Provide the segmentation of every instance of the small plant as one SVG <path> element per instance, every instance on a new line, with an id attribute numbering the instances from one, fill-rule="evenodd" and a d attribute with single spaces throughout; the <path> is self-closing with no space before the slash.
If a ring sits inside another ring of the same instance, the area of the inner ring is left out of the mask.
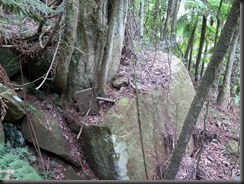
<path id="1" fill-rule="evenodd" d="M 43 180 L 43 178 L 38 174 L 34 168 L 30 166 L 28 162 L 24 160 L 22 160 L 20 155 L 25 155 L 27 151 L 28 152 L 26 148 L 24 148 L 18 149 L 19 152 L 23 151 L 23 154 L 19 153 L 18 155 L 12 153 L 14 149 L 16 151 L 14 148 L 8 148 L 2 144 L 0 144 L 0 180 Z"/>

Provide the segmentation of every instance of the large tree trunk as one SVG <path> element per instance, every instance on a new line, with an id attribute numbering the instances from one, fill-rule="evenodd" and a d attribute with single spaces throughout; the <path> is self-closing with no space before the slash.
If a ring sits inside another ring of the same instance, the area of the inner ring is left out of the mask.
<path id="1" fill-rule="evenodd" d="M 169 36 L 168 38 L 169 32 L 169 26 L 172 22 L 172 17 L 175 4 L 174 1 L 176 0 L 168 0 L 168 5 L 166 18 L 164 26 L 163 35 L 163 37 L 164 41 L 168 41 L 166 40 L 170 38 Z"/>
<path id="2" fill-rule="evenodd" d="M 71 101 L 75 92 L 90 87 L 97 87 L 97 78 L 99 72 L 99 80 L 101 80 L 100 88 L 103 88 L 107 81 L 111 80 L 115 75 L 118 69 L 120 61 L 120 57 L 123 43 L 126 17 L 128 5 L 128 0 L 115 1 L 109 0 L 95 1 L 97 0 L 67 0 L 66 9 L 65 26 L 63 35 L 61 41 L 61 45 L 57 62 L 56 75 L 54 81 L 55 85 L 68 100 Z"/>
<path id="3" fill-rule="evenodd" d="M 222 6 L 223 0 L 220 0 L 220 2 L 217 13 L 216 17 L 217 21 L 216 30 L 214 42 L 214 46 L 216 46 L 219 34 L 220 24 L 220 11 Z"/>
<path id="4" fill-rule="evenodd" d="M 230 93 L 231 97 L 233 97 L 241 91 L 237 90 L 236 89 L 236 85 L 239 84 L 240 84 L 240 54 L 239 57 L 234 60 L 231 77 Z M 237 48 L 237 53 L 240 48 L 240 45 L 238 49 Z M 240 43 L 240 39 L 238 42 Z"/>
<path id="5" fill-rule="evenodd" d="M 215 97 L 217 93 L 219 83 L 219 79 L 222 71 L 224 67 L 222 66 L 224 65 L 220 65 L 216 76 L 210 90 L 210 94 Z M 214 42 L 214 47 L 216 46 L 219 35 L 220 25 L 221 21 L 220 23 L 220 11 L 222 6 L 223 0 L 220 0 L 220 2 L 217 13 L 216 17 L 217 21 L 216 30 Z"/>
<path id="6" fill-rule="evenodd" d="M 237 29 L 234 34 L 232 40 L 232 42 L 230 48 L 229 56 L 228 61 L 226 67 L 223 84 L 222 85 L 220 88 L 220 90 L 217 99 L 217 104 L 223 107 L 224 108 L 226 108 L 230 101 L 230 81 L 232 68 L 235 58 L 235 53 L 237 45 L 238 41 L 237 43 L 239 33 L 239 29 Z"/>
<path id="7" fill-rule="evenodd" d="M 106 94 L 105 87 L 106 82 L 111 80 L 115 75 L 116 74 L 119 67 L 122 48 L 123 46 L 124 34 L 125 30 L 126 20 L 128 5 L 128 0 L 121 0 L 119 1 L 111 1 L 112 5 L 111 15 L 109 18 L 108 39 L 107 45 L 106 45 L 104 53 L 104 56 L 102 60 L 102 64 L 99 71 L 98 76 L 97 85 L 98 83 L 98 94 L 102 95 L 103 96 Z"/>
<path id="8" fill-rule="evenodd" d="M 231 42 L 232 36 L 236 28 L 239 24 L 240 12 L 240 4 L 239 0 L 235 0 L 233 3 L 226 22 L 222 31 L 214 52 L 208 65 L 204 75 L 200 83 L 199 88 L 192 102 L 189 110 L 184 122 L 183 128 L 182 129 L 176 146 L 173 152 L 170 162 L 169 166 L 164 176 L 164 180 L 174 180 L 177 173 L 181 162 L 192 134 L 194 128 L 201 110 L 204 102 L 215 76 L 215 74 L 227 51 Z"/>
<path id="9" fill-rule="evenodd" d="M 177 16 L 179 11 L 180 3 L 181 5 L 181 0 L 176 0 L 175 3 L 173 13 L 173 15 L 171 27 L 171 37 L 170 39 L 174 42 L 176 41 L 176 37 L 177 25 Z"/>

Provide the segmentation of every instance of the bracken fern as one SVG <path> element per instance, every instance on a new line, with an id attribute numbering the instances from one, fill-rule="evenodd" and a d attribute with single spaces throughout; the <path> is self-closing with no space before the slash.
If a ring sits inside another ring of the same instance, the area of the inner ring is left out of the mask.
<path id="1" fill-rule="evenodd" d="M 4 145 L 0 144 L 0 180 L 43 180 L 39 174 L 38 174 L 34 168 L 29 165 L 29 163 L 23 160 L 21 160 L 19 156 L 13 154 L 8 152 L 8 151 Z"/>

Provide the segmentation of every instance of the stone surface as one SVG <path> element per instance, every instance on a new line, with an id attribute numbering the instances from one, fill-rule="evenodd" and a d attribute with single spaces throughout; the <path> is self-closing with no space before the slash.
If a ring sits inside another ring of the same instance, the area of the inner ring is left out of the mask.
<path id="1" fill-rule="evenodd" d="M 82 131 L 81 137 L 79 139 L 80 141 L 89 165 L 97 177 L 102 180 L 112 180 L 116 179 L 115 167 L 114 160 L 115 152 L 114 152 L 112 140 L 110 139 L 111 135 L 109 128 L 105 127 L 95 126 L 97 125 L 93 125 L 89 126 L 85 126 Z"/>
<path id="2" fill-rule="evenodd" d="M 0 88 L 1 98 L 4 98 L 6 101 L 6 107 L 7 105 L 6 112 L 7 112 L 5 117 L 4 120 L 11 123 L 16 121 L 23 117 L 25 114 L 24 106 L 24 102 L 10 89 L 5 87 L 5 86 L 0 83 Z"/>
<path id="3" fill-rule="evenodd" d="M 121 77 L 117 78 L 113 83 L 113 86 L 118 89 L 122 88 L 120 87 L 128 86 L 128 78 L 126 77 Z"/>
<path id="4" fill-rule="evenodd" d="M 229 152 L 232 152 L 238 154 L 239 151 L 240 153 L 240 146 L 238 142 L 238 141 L 233 140 L 229 140 L 227 143 L 227 145 L 226 145 Z"/>
<path id="5" fill-rule="evenodd" d="M 68 166 L 64 172 L 65 178 L 63 179 L 68 180 L 81 180 L 81 177 L 77 175 L 73 168 L 70 166 Z"/>
<path id="6" fill-rule="evenodd" d="M 63 131 L 59 124 L 58 120 L 52 117 L 48 122 L 45 116 L 45 115 L 41 110 L 35 109 L 28 115 L 30 121 L 29 121 L 32 125 L 36 135 L 39 144 L 42 149 L 46 150 L 55 154 L 59 156 L 78 167 L 80 166 L 78 159 L 74 154 L 72 150 L 71 146 L 69 142 L 63 134 Z M 29 133 L 28 126 L 27 118 L 26 117 L 23 121 L 22 126 L 22 131 L 24 138 L 33 143 L 33 141 Z"/>
<path id="7" fill-rule="evenodd" d="M 78 105 L 79 109 L 83 116 L 84 115 L 93 115 L 97 114 L 99 109 L 98 108 L 98 103 L 96 98 L 97 98 L 96 92 L 94 88 L 87 88 L 89 89 L 80 90 L 82 91 L 77 91 L 74 95 L 75 98 Z"/>
<path id="8" fill-rule="evenodd" d="M 179 135 L 189 108 L 195 93 L 195 91 L 187 71 L 179 60 L 172 60 L 171 67 L 171 78 L 170 86 L 168 91 L 161 87 L 147 89 L 148 94 L 139 93 L 138 97 L 139 113 L 136 105 L 137 103 L 135 98 L 125 97 L 121 98 L 113 107 L 106 112 L 103 122 L 100 126 L 100 129 L 95 126 L 89 126 L 89 136 L 84 132 L 81 136 L 85 153 L 89 156 L 88 163 L 93 166 L 92 168 L 95 174 L 101 179 L 111 179 L 115 178 L 121 180 L 151 180 L 156 167 L 156 164 L 166 160 L 169 156 L 173 146 L 176 144 L 176 135 Z M 103 168 L 110 168 L 110 173 L 113 177 L 106 172 L 99 172 Z M 105 127 L 107 133 L 105 138 L 103 132 Z"/>

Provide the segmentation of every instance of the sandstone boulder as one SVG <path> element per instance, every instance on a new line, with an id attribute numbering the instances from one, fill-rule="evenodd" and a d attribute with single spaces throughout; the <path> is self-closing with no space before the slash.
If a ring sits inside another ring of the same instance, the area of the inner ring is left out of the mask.
<path id="1" fill-rule="evenodd" d="M 6 107 L 6 115 L 4 118 L 5 121 L 11 123 L 16 121 L 23 117 L 25 114 L 24 106 L 24 102 L 17 96 L 15 92 L 14 92 L 10 89 L 6 87 L 1 83 L 0 84 L 0 98 L 4 99 Z"/>
<path id="2" fill-rule="evenodd" d="M 137 180 L 152 180 L 157 163 L 167 160 L 176 142 L 191 103 L 195 94 L 195 91 L 187 71 L 180 60 L 176 58 L 171 60 L 171 67 L 169 88 L 165 88 L 161 86 L 147 88 L 147 93 L 138 93 L 138 100 L 134 97 L 125 96 L 118 101 L 113 107 L 106 112 L 102 125 L 85 127 L 81 136 L 80 141 L 82 143 L 87 160 L 94 172 L 101 179 Z M 137 109 L 137 102 L 139 107 Z"/>

